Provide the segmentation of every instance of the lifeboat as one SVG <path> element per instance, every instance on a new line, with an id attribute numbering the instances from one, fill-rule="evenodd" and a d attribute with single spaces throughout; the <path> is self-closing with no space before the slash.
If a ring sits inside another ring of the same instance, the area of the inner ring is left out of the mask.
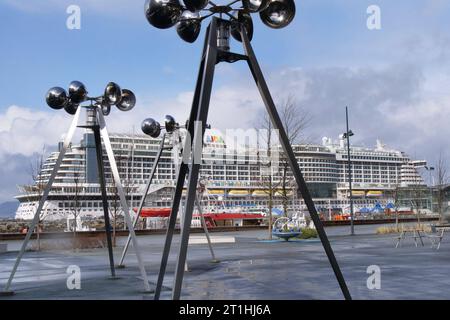
<path id="1" fill-rule="evenodd" d="M 171 208 L 142 208 L 140 216 L 144 218 L 164 217 L 169 217 L 171 210 Z M 132 209 L 136 212 L 138 211 L 138 208 L 136 208 Z"/>

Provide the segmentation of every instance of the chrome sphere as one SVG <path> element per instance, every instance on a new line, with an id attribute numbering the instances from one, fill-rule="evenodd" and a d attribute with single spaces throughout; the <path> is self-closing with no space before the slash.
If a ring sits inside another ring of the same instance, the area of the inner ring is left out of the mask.
<path id="1" fill-rule="evenodd" d="M 263 10 L 266 9 L 269 4 L 269 0 L 244 0 L 244 3 L 247 4 L 248 10 L 251 12 L 258 12 Z"/>
<path id="2" fill-rule="evenodd" d="M 119 110 L 124 111 L 128 111 L 134 108 L 134 107 L 136 103 L 136 98 L 134 94 L 131 90 L 126 89 L 122 89 L 122 94 L 120 102 L 116 105 Z"/>
<path id="3" fill-rule="evenodd" d="M 182 12 L 182 6 L 178 0 L 147 0 L 145 4 L 145 14 L 147 19 L 150 24 L 157 28 L 164 29 L 170 28 L 176 24 Z"/>
<path id="4" fill-rule="evenodd" d="M 247 35 L 249 39 L 249 41 L 251 41 L 253 37 L 253 23 L 250 14 L 239 11 L 237 17 L 238 22 L 232 24 L 231 33 L 232 36 L 238 41 L 242 42 L 240 31 L 241 25 L 245 25 L 244 26 L 247 32 Z"/>
<path id="5" fill-rule="evenodd" d="M 101 107 L 101 111 L 104 116 L 108 116 L 110 114 L 111 110 L 111 105 L 107 104 L 109 103 L 102 102 Z"/>
<path id="6" fill-rule="evenodd" d="M 49 107 L 53 108 L 54 109 L 61 109 L 65 106 L 68 101 L 67 93 L 66 92 L 63 88 L 59 87 L 53 87 L 47 92 L 46 97 L 46 101 Z"/>
<path id="7" fill-rule="evenodd" d="M 166 115 L 165 118 L 165 128 L 168 133 L 170 133 L 176 130 L 177 128 L 177 124 L 174 118 L 170 115 Z"/>
<path id="8" fill-rule="evenodd" d="M 208 4 L 209 0 L 183 0 L 184 3 L 186 7 L 189 11 L 193 12 L 204 9 Z"/>
<path id="9" fill-rule="evenodd" d="M 84 84 L 78 81 L 72 81 L 69 85 L 69 95 L 70 101 L 74 103 L 74 104 L 78 104 L 86 100 L 87 96 L 88 93 Z"/>
<path id="10" fill-rule="evenodd" d="M 64 106 L 64 110 L 71 115 L 75 115 L 76 112 L 79 106 L 78 104 L 74 103 L 71 101 L 70 101 Z"/>
<path id="11" fill-rule="evenodd" d="M 106 102 L 110 105 L 114 105 L 119 103 L 121 101 L 122 97 L 122 91 L 119 85 L 113 82 L 111 82 L 107 84 L 107 85 L 104 92 L 104 98 Z"/>
<path id="12" fill-rule="evenodd" d="M 199 35 L 201 30 L 201 24 L 200 15 L 197 13 L 193 13 L 189 11 L 184 11 L 177 25 L 177 32 L 180 37 L 185 41 L 191 43 L 195 42 Z"/>
<path id="13" fill-rule="evenodd" d="M 151 118 L 150 118 L 143 120 L 141 127 L 142 131 L 147 135 L 151 136 L 151 137 L 155 138 L 159 137 L 159 136 L 161 132 L 161 128 L 160 123 Z"/>
<path id="14" fill-rule="evenodd" d="M 294 0 L 270 0 L 267 8 L 260 12 L 260 16 L 263 23 L 272 28 L 278 29 L 286 26 L 291 23 L 295 16 L 296 9 Z"/>

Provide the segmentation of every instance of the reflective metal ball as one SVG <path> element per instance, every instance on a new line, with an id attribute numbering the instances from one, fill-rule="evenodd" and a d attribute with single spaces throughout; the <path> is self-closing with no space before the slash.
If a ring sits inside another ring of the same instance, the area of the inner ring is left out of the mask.
<path id="1" fill-rule="evenodd" d="M 110 114 L 111 110 L 111 105 L 108 104 L 104 102 L 101 105 L 101 111 L 104 116 L 108 116 Z"/>
<path id="2" fill-rule="evenodd" d="M 87 96 L 88 93 L 84 84 L 78 81 L 72 81 L 69 85 L 69 95 L 70 101 L 76 104 L 78 104 L 86 100 Z"/>
<path id="3" fill-rule="evenodd" d="M 201 30 L 201 24 L 200 15 L 197 13 L 193 13 L 189 11 L 184 11 L 177 25 L 177 34 L 185 41 L 191 43 L 195 42 L 199 35 Z"/>
<path id="4" fill-rule="evenodd" d="M 70 101 L 64 106 L 64 110 L 71 115 L 75 115 L 76 112 L 79 106 L 78 104 L 74 103 L 71 101 Z"/>
<path id="5" fill-rule="evenodd" d="M 49 89 L 46 95 L 46 101 L 49 107 L 53 108 L 54 109 L 61 109 L 65 106 L 68 101 L 67 93 L 66 92 L 63 88 L 59 87 L 54 87 L 50 89 Z"/>
<path id="6" fill-rule="evenodd" d="M 107 85 L 104 92 L 104 98 L 106 102 L 110 105 L 114 105 L 120 102 L 122 98 L 122 91 L 119 85 L 113 82 L 111 82 L 107 84 Z"/>
<path id="7" fill-rule="evenodd" d="M 244 2 L 247 6 L 249 11 L 252 12 L 258 12 L 263 10 L 266 9 L 269 4 L 269 0 L 244 0 Z"/>
<path id="8" fill-rule="evenodd" d="M 242 42 L 242 41 L 240 30 L 242 24 L 245 28 L 250 42 L 251 41 L 253 37 L 253 22 L 250 14 L 239 11 L 237 17 L 237 22 L 233 23 L 231 29 L 231 35 L 238 41 Z"/>
<path id="9" fill-rule="evenodd" d="M 187 9 L 193 12 L 204 9 L 208 4 L 209 2 L 209 0 L 183 0 L 184 3 Z"/>
<path id="10" fill-rule="evenodd" d="M 122 92 L 122 96 L 120 102 L 116 105 L 119 110 L 124 111 L 128 111 L 134 108 L 134 107 L 136 103 L 136 98 L 134 94 L 131 90 L 125 89 L 123 89 Z"/>
<path id="11" fill-rule="evenodd" d="M 278 29 L 285 27 L 292 22 L 295 16 L 296 9 L 294 0 L 270 0 L 267 8 L 260 12 L 260 17 L 263 23 L 272 28 Z"/>
<path id="12" fill-rule="evenodd" d="M 147 135 L 151 136 L 151 137 L 155 138 L 159 137 L 159 136 L 161 132 L 161 128 L 160 123 L 151 118 L 150 118 L 143 120 L 141 127 L 142 131 Z"/>
<path id="13" fill-rule="evenodd" d="M 176 130 L 178 125 L 175 120 L 171 115 L 166 115 L 165 118 L 165 128 L 168 133 L 170 133 Z"/>
<path id="14" fill-rule="evenodd" d="M 147 0 L 144 7 L 145 13 L 147 19 L 150 24 L 157 28 L 164 29 L 170 28 L 176 24 L 182 12 L 182 6 L 178 0 Z"/>

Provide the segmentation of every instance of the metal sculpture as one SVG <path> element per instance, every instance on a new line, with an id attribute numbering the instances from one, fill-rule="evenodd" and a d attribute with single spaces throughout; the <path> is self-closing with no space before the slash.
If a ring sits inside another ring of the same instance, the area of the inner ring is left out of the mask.
<path id="1" fill-rule="evenodd" d="M 179 134 L 179 130 L 181 127 L 171 115 L 166 115 L 164 121 L 164 126 L 152 118 L 148 118 L 143 121 L 141 127 L 143 132 L 153 138 L 158 138 L 160 135 L 163 128 L 166 132 L 162 136 L 161 140 L 150 174 L 149 179 L 145 188 L 139 205 L 134 223 L 134 228 L 136 227 L 143 208 L 144 204 L 152 183 L 163 152 L 163 151 L 176 149 L 174 151 L 174 158 L 178 158 L 179 151 L 178 151 L 177 147 L 181 142 L 181 138 Z M 215 256 L 209 234 L 203 214 L 201 206 L 201 199 L 196 198 L 196 205 L 200 216 L 202 228 L 203 227 L 213 262 L 217 262 L 218 261 Z M 123 263 L 128 250 L 129 245 L 131 238 L 129 236 L 125 244 L 118 267 L 125 267 Z M 176 164 L 177 169 L 178 171 L 178 166 Z"/>
<path id="2" fill-rule="evenodd" d="M 97 162 L 105 223 L 105 227 L 108 249 L 111 278 L 116 278 L 111 236 L 111 227 L 109 219 L 109 213 L 103 159 L 102 138 L 119 196 L 124 215 L 137 256 L 140 271 L 144 284 L 145 292 L 151 292 L 147 276 L 132 223 L 128 206 L 107 130 L 104 115 L 109 114 L 112 105 L 116 105 L 119 110 L 124 111 L 130 110 L 134 107 L 136 99 L 132 91 L 120 88 L 116 83 L 110 82 L 106 87 L 104 95 L 96 97 L 89 97 L 85 85 L 78 81 L 72 81 L 69 86 L 68 94 L 63 88 L 57 87 L 52 88 L 47 92 L 46 99 L 48 105 L 54 109 L 64 109 L 70 114 L 74 116 L 57 159 L 43 193 L 31 224 L 4 290 L 5 293 L 13 293 L 10 288 L 13 279 L 32 234 L 38 222 L 43 207 L 48 197 L 55 179 L 64 157 L 73 137 L 76 127 L 91 129 L 94 134 Z M 88 111 L 88 124 L 78 126 L 79 119 L 82 107 Z M 88 106 L 80 106 L 82 102 L 91 102 Z"/>
<path id="3" fill-rule="evenodd" d="M 253 76 L 273 125 L 278 130 L 282 147 L 294 176 L 300 192 L 308 209 L 345 299 L 352 299 L 347 286 L 316 210 L 315 206 L 276 108 L 250 42 L 252 33 L 251 13 L 258 13 L 263 23 L 269 27 L 277 29 L 285 27 L 292 22 L 295 16 L 295 4 L 293 0 L 236 0 L 224 5 L 217 5 L 212 1 L 202 1 L 184 0 L 184 6 L 177 0 L 147 0 L 145 7 L 145 14 L 149 23 L 155 27 L 163 29 L 169 28 L 178 22 L 183 29 L 182 39 L 191 41 L 196 38 L 199 26 L 195 28 L 184 28 L 190 19 L 183 15 L 185 10 L 204 12 L 205 16 L 191 18 L 197 24 L 207 18 L 213 16 L 206 32 L 205 40 L 194 97 L 187 128 L 190 139 L 186 139 L 184 150 L 193 156 L 182 157 L 189 160 L 182 162 L 177 178 L 176 188 L 172 206 L 155 294 L 155 299 L 159 299 L 167 264 L 174 231 L 177 213 L 180 207 L 183 186 L 188 174 L 186 204 L 183 215 L 185 222 L 181 231 L 181 242 L 177 258 L 172 295 L 172 299 L 180 299 L 189 237 L 190 227 L 196 196 L 197 183 L 199 177 L 200 163 L 196 163 L 194 154 L 201 152 L 208 114 L 215 68 L 216 64 L 223 62 L 233 63 L 239 61 L 246 61 Z M 244 54 L 235 53 L 230 51 L 230 34 L 243 44 Z"/>
<path id="4" fill-rule="evenodd" d="M 289 241 L 289 239 L 298 237 L 302 232 L 300 226 L 298 222 L 290 218 L 286 217 L 283 217 L 279 218 L 273 223 L 272 232 L 273 235 L 286 241 Z"/>

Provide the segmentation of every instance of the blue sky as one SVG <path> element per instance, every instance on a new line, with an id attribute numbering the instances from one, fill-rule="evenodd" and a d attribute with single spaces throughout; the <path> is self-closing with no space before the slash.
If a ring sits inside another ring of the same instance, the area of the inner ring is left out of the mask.
<path id="1" fill-rule="evenodd" d="M 50 85 L 67 83 L 74 79 L 82 79 L 93 90 L 101 90 L 105 82 L 114 79 L 133 88 L 136 92 L 151 95 L 155 92 L 160 96 L 170 96 L 175 92 L 192 88 L 202 41 L 198 41 L 192 45 L 181 41 L 173 28 L 168 30 L 158 30 L 149 25 L 143 15 L 143 0 L 113 1 L 97 1 L 97 5 L 90 5 L 89 1 L 63 0 L 58 1 L 4 0 L 0 4 L 2 50 L 0 54 L 2 73 L 0 85 L 8 94 L 0 96 L 0 111 L 12 104 L 34 106 L 44 108 L 42 97 Z M 397 46 L 409 36 L 429 32 L 444 32 L 449 25 L 448 13 L 449 5 L 436 6 L 448 10 L 433 10 L 433 1 L 418 1 L 404 0 L 390 1 L 338 0 L 297 0 L 297 17 L 287 29 L 273 30 L 266 27 L 255 17 L 256 32 L 253 43 L 262 64 L 269 68 L 289 66 L 310 67 L 383 65 L 403 58 L 400 53 L 385 49 L 390 44 Z M 365 27 L 367 17 L 366 8 L 373 3 L 380 5 L 382 12 L 382 31 L 370 31 Z M 79 3 L 81 10 L 81 30 L 68 30 L 65 25 L 68 15 L 65 11 L 68 5 Z"/>
<path id="2" fill-rule="evenodd" d="M 373 146 L 377 137 L 393 148 L 402 149 L 414 157 L 435 161 L 437 150 L 449 148 L 447 122 L 450 106 L 450 0 L 304 0 L 296 1 L 297 13 L 294 22 L 285 29 L 277 30 L 269 29 L 254 15 L 255 35 L 252 43 L 276 99 L 281 99 L 288 94 L 294 94 L 303 108 L 312 115 L 310 134 L 319 143 L 322 136 L 336 136 L 343 131 L 344 107 L 349 104 L 356 143 Z M 160 30 L 149 25 L 143 14 L 144 0 L 41 0 L 0 0 L 0 159 L 4 181 L 0 186 L 0 202 L 9 199 L 15 192 L 15 184 L 23 183 L 28 179 L 22 168 L 45 143 L 51 145 L 57 141 L 70 120 L 68 115 L 50 110 L 45 104 L 44 97 L 48 88 L 57 85 L 66 87 L 71 80 L 82 80 L 92 94 L 100 94 L 107 82 L 114 81 L 135 91 L 139 103 L 132 114 L 111 113 L 110 120 L 113 131 L 129 132 L 133 125 L 138 128 L 142 119 L 149 116 L 161 117 L 166 113 L 172 113 L 179 118 L 186 118 L 196 75 L 204 30 L 197 43 L 189 44 L 179 39 L 174 29 Z M 211 123 L 218 128 L 245 127 L 255 122 L 263 107 L 244 64 L 219 65 L 212 102 Z M 67 30 L 66 25 L 66 8 L 73 3 L 81 7 L 81 30 Z M 368 5 L 378 5 L 381 10 L 381 30 L 367 30 Z"/>

